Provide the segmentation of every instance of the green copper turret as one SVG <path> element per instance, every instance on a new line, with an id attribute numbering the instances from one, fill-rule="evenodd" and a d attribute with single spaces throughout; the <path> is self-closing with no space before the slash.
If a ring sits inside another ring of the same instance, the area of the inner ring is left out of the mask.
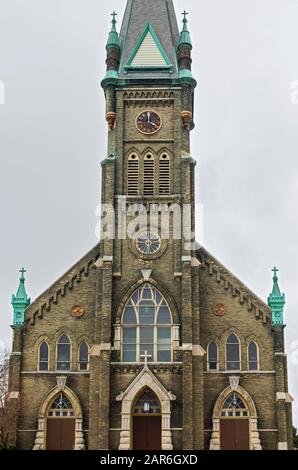
<path id="1" fill-rule="evenodd" d="M 278 278 L 277 274 L 278 270 L 275 266 L 273 270 L 274 274 L 273 281 L 273 288 L 271 293 L 268 298 L 268 304 L 271 309 L 272 313 L 272 325 L 284 325 L 284 306 L 286 302 L 285 299 L 285 294 L 281 294 L 281 292 L 278 283 Z"/>
<path id="2" fill-rule="evenodd" d="M 25 287 L 25 279 L 24 275 L 26 271 L 23 267 L 20 271 L 21 274 L 19 287 L 16 295 L 12 295 L 12 300 L 11 305 L 12 303 L 14 313 L 13 324 L 14 327 L 23 327 L 25 323 L 25 313 L 26 309 L 30 304 L 30 299 L 27 295 Z"/>
<path id="3" fill-rule="evenodd" d="M 115 11 L 111 14 L 112 18 L 112 27 L 108 37 L 107 46 L 106 44 L 106 49 L 113 47 L 119 48 L 120 50 L 120 41 L 118 33 L 116 29 L 116 22 L 117 24 L 116 17 L 117 15 Z"/>
<path id="4" fill-rule="evenodd" d="M 190 46 L 188 47 L 192 48 L 192 43 L 190 33 L 187 26 L 188 22 L 187 17 L 188 13 L 185 11 L 182 13 L 184 17 L 183 20 L 183 28 L 180 34 L 178 49 L 185 45 Z"/>

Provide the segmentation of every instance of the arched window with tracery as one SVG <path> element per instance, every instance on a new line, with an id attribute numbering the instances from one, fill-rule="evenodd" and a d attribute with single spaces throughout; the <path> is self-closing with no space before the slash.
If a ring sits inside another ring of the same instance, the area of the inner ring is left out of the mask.
<path id="1" fill-rule="evenodd" d="M 71 402 L 66 395 L 62 392 L 57 396 L 55 397 L 50 406 L 48 412 L 48 417 L 52 418 L 56 418 L 56 417 L 60 418 L 73 417 L 75 416 L 75 412 L 73 406 Z"/>
<path id="2" fill-rule="evenodd" d="M 248 346 L 248 369 L 251 371 L 255 371 L 259 370 L 259 358 L 258 347 L 255 341 L 251 341 Z"/>
<path id="3" fill-rule="evenodd" d="M 248 417 L 249 415 L 248 409 L 246 405 L 240 397 L 236 392 L 233 392 L 227 399 L 223 405 L 221 412 L 221 417 Z"/>
<path id="4" fill-rule="evenodd" d="M 161 414 L 161 406 L 159 401 L 156 395 L 148 388 L 146 388 L 139 397 L 136 402 L 133 408 L 133 414 L 136 415 L 146 415 L 150 414 L 159 415 Z"/>
<path id="5" fill-rule="evenodd" d="M 65 334 L 64 334 L 58 339 L 57 346 L 57 356 L 56 367 L 58 371 L 67 371 L 71 369 L 71 343 L 69 337 Z"/>
<path id="6" fill-rule="evenodd" d="M 134 292 L 125 307 L 122 319 L 122 358 L 123 362 L 144 362 L 145 351 L 147 351 L 149 362 L 172 362 L 172 318 L 169 306 L 162 294 L 150 284 L 145 284 Z"/>
<path id="7" fill-rule="evenodd" d="M 241 368 L 240 347 L 240 342 L 237 336 L 233 333 L 232 332 L 227 339 L 226 344 L 226 366 L 227 370 L 240 370 Z"/>
<path id="8" fill-rule="evenodd" d="M 48 371 L 49 369 L 49 349 L 48 345 L 46 341 L 44 341 L 40 344 L 39 349 L 39 367 L 38 365 L 39 371 Z"/>

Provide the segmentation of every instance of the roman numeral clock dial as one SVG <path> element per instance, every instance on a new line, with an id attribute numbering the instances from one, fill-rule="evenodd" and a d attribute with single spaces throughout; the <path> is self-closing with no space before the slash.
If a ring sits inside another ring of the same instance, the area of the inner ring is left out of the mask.
<path id="1" fill-rule="evenodd" d="M 136 120 L 136 126 L 139 131 L 144 134 L 153 134 L 159 131 L 162 125 L 162 121 L 160 116 L 155 112 L 151 111 L 145 111 L 138 115 L 138 116 Z"/>

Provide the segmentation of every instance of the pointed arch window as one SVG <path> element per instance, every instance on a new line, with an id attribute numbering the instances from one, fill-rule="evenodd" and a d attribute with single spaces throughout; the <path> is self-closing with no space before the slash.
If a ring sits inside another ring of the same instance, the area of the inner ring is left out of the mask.
<path id="1" fill-rule="evenodd" d="M 255 341 L 251 341 L 248 346 L 248 369 L 251 371 L 255 371 L 259 370 L 259 356 L 257 343 Z"/>
<path id="2" fill-rule="evenodd" d="M 145 284 L 132 295 L 124 310 L 122 321 L 122 358 L 123 362 L 144 362 L 145 351 L 147 351 L 149 358 L 149 362 L 172 362 L 172 318 L 169 306 L 164 298 L 158 290 L 149 284 Z"/>
<path id="3" fill-rule="evenodd" d="M 137 196 L 139 193 L 139 158 L 137 154 L 133 152 L 133 154 L 129 156 L 128 160 L 127 179 L 127 192 L 128 196 Z"/>
<path id="4" fill-rule="evenodd" d="M 46 341 L 44 341 L 40 344 L 39 349 L 39 371 L 48 371 L 49 369 L 49 349 L 48 345 Z"/>
<path id="5" fill-rule="evenodd" d="M 226 342 L 226 366 L 227 370 L 240 370 L 241 368 L 240 347 L 240 343 L 238 337 L 234 334 L 230 334 Z"/>
<path id="6" fill-rule="evenodd" d="M 211 370 L 218 370 L 219 361 L 218 360 L 218 347 L 215 341 L 211 341 L 208 346 L 208 351 L 207 349 L 208 357 L 208 369 Z"/>
<path id="7" fill-rule="evenodd" d="M 65 334 L 59 338 L 59 339 L 57 343 L 57 358 L 56 367 L 58 371 L 69 371 L 71 368 L 71 343 L 69 337 Z"/>
<path id="8" fill-rule="evenodd" d="M 223 405 L 221 412 L 221 417 L 227 417 L 229 418 L 233 417 L 237 417 L 241 418 L 250 416 L 246 405 L 240 397 L 236 392 L 233 392 L 227 399 Z"/>
<path id="9" fill-rule="evenodd" d="M 87 343 L 86 342 L 82 342 L 80 345 L 79 350 L 79 370 L 82 371 L 88 371 L 89 369 L 89 347 Z"/>
<path id="10" fill-rule="evenodd" d="M 53 400 L 48 412 L 48 417 L 51 418 L 61 418 L 74 417 L 75 413 L 74 408 L 71 402 L 66 395 L 62 392 Z"/>
<path id="11" fill-rule="evenodd" d="M 162 195 L 169 195 L 170 193 L 170 158 L 167 154 L 163 153 L 160 157 L 159 164 L 159 194 Z"/>
<path id="12" fill-rule="evenodd" d="M 144 195 L 147 196 L 153 196 L 154 194 L 155 169 L 155 162 L 154 158 L 152 154 L 146 154 L 144 160 L 144 178 L 143 182 L 144 186 Z"/>

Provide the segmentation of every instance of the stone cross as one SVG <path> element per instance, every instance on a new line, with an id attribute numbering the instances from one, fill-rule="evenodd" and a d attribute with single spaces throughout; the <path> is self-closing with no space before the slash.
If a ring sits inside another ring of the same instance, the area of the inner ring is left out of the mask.
<path id="1" fill-rule="evenodd" d="M 148 364 L 148 359 L 152 358 L 152 355 L 148 354 L 148 353 L 147 349 L 144 353 L 144 355 L 141 355 L 140 358 L 144 358 L 145 360 L 145 366 L 149 365 Z"/>

